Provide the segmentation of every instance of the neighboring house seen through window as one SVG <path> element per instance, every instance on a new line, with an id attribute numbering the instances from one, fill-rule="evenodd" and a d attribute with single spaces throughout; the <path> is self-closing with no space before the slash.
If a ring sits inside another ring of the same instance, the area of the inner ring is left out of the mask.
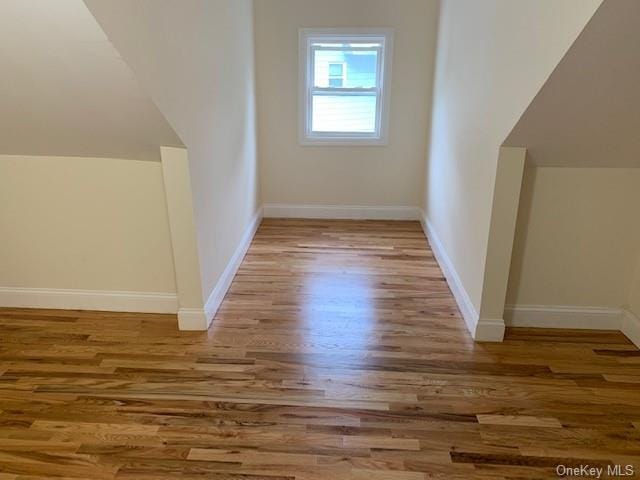
<path id="1" fill-rule="evenodd" d="M 344 87 L 345 79 L 346 68 L 346 63 L 341 62 L 339 63 L 328 63 L 328 87 Z"/>

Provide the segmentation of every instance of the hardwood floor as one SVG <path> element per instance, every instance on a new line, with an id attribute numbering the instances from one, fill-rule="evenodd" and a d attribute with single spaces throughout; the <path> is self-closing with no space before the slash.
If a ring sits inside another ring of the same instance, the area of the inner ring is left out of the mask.
<path id="1" fill-rule="evenodd" d="M 602 332 L 512 329 L 503 344 L 473 344 L 417 222 L 264 220 L 209 332 L 178 332 L 174 316 L 43 310 L 0 309 L 0 479 L 222 479 L 253 480 L 310 479 L 319 480 L 518 479 L 557 478 L 555 466 L 631 464 L 640 472 L 640 352 L 618 332 Z"/>

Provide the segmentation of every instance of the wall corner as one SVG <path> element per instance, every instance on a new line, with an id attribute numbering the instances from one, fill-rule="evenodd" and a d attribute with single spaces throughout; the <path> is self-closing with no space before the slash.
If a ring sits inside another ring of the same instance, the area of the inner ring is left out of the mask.
<path id="1" fill-rule="evenodd" d="M 160 151 L 164 184 L 170 230 L 179 306 L 178 315 L 178 322 L 180 330 L 206 330 L 209 324 L 204 311 L 204 301 L 202 295 L 200 266 L 189 167 L 188 153 L 186 148 L 161 146 Z"/>
<path id="2" fill-rule="evenodd" d="M 482 290 L 477 339 L 483 342 L 482 338 L 495 339 L 486 341 L 501 341 L 504 334 L 505 323 L 503 318 L 508 284 L 522 182 L 527 150 L 522 147 L 508 147 L 502 146 L 499 151 L 492 207 Z"/>

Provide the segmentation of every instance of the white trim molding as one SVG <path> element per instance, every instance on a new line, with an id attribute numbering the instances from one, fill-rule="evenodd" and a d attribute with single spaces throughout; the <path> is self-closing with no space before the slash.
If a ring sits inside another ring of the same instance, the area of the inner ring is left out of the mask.
<path id="1" fill-rule="evenodd" d="M 265 218 L 293 218 L 316 219 L 359 219 L 392 220 L 419 220 L 421 216 L 419 207 L 403 206 L 380 206 L 358 205 L 330 205 L 296 204 L 267 203 L 263 205 L 263 214 Z"/>
<path id="2" fill-rule="evenodd" d="M 620 329 L 625 336 L 640 349 L 640 318 L 636 315 L 628 310 L 624 310 L 623 312 Z"/>
<path id="3" fill-rule="evenodd" d="M 480 318 L 476 325 L 475 332 L 471 332 L 475 341 L 480 342 L 503 342 L 505 331 L 505 324 L 504 319 L 500 318 L 493 319 L 489 318 Z"/>
<path id="4" fill-rule="evenodd" d="M 434 254 L 435 258 L 441 269 L 457 303 L 463 318 L 470 332 L 474 333 L 479 319 L 479 315 L 463 285 L 461 280 L 443 245 L 429 221 L 424 216 L 421 220 L 422 228 Z"/>
<path id="5" fill-rule="evenodd" d="M 204 322 L 201 322 L 201 328 L 190 328 L 188 329 L 204 330 L 208 329 L 228 290 L 249 248 L 263 218 L 263 209 L 261 206 L 255 214 L 245 232 L 239 242 L 238 246 L 219 279 L 216 285 L 210 294 L 204 306 Z"/>
<path id="6" fill-rule="evenodd" d="M 123 291 L 36 288 L 8 287 L 0 287 L 0 306 L 20 308 L 39 308 L 106 311 L 119 312 L 148 313 L 160 313 L 175 314 L 178 310 L 178 302 L 176 293 L 139 292 Z"/>
<path id="7" fill-rule="evenodd" d="M 444 246 L 440 240 L 433 227 L 424 214 L 420 213 L 420 220 L 423 231 L 430 245 L 436 259 L 442 271 L 455 299 L 459 309 L 468 329 L 475 341 L 498 342 L 503 341 L 505 326 L 503 319 L 480 319 L 479 315 L 464 286 Z"/>
<path id="8" fill-rule="evenodd" d="M 640 348 L 640 317 L 623 308 L 555 305 L 506 305 L 503 319 L 480 318 L 452 262 L 432 225 L 422 213 L 420 219 L 422 227 L 436 259 L 445 277 L 467 326 L 475 341 L 503 341 L 505 326 L 512 327 L 611 330 L 621 331 L 630 341 Z"/>
<path id="9" fill-rule="evenodd" d="M 207 330 L 210 323 L 207 319 L 207 316 L 203 308 L 180 308 L 178 311 L 178 328 L 182 331 L 200 331 Z"/>
<path id="10" fill-rule="evenodd" d="M 580 329 L 616 330 L 620 329 L 620 322 L 623 310 L 618 308 L 545 305 L 506 305 L 504 318 L 507 326 L 518 327 L 557 328 Z"/>
<path id="11" fill-rule="evenodd" d="M 619 330 L 637 346 L 640 347 L 640 319 L 631 312 L 622 308 L 601 307 L 568 306 L 562 305 L 506 305 L 504 318 L 506 325 L 512 327 L 551 328 L 604 330 Z"/>

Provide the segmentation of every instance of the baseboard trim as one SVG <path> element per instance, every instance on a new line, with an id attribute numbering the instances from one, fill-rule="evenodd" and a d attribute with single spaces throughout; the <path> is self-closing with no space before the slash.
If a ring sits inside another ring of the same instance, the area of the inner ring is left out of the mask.
<path id="1" fill-rule="evenodd" d="M 177 294 L 172 293 L 110 291 L 5 287 L 0 287 L 0 306 L 19 308 L 41 308 L 143 313 L 166 313 L 178 315 L 179 330 L 207 330 L 228 290 L 262 220 L 262 207 L 255 214 L 239 243 L 239 244 L 203 308 L 178 308 Z"/>
<path id="2" fill-rule="evenodd" d="M 249 248 L 257 230 L 262 220 L 264 210 L 262 207 L 258 209 L 242 237 L 237 248 L 220 277 L 217 283 L 207 300 L 204 307 L 205 321 L 202 328 L 197 328 L 200 330 L 205 330 L 209 327 L 225 296 Z"/>
<path id="3" fill-rule="evenodd" d="M 619 330 L 631 341 L 640 348 L 640 319 L 631 312 L 622 308 L 602 307 L 593 307 L 554 305 L 506 305 L 504 318 L 506 325 L 512 327 L 582 329 L 605 330 Z"/>
<path id="4" fill-rule="evenodd" d="M 209 324 L 205 310 L 202 308 L 180 308 L 178 311 L 178 328 L 182 331 L 198 331 L 207 330 Z"/>
<path id="5" fill-rule="evenodd" d="M 453 264 L 435 230 L 425 215 L 421 213 L 420 220 L 423 231 L 430 245 L 436 259 L 443 273 L 468 329 L 475 341 L 486 342 L 499 342 L 503 340 L 505 327 L 503 319 L 481 319 L 470 298 Z"/>
<path id="6" fill-rule="evenodd" d="M 546 305 L 506 305 L 505 310 L 505 322 L 507 326 L 518 327 L 557 328 L 582 329 L 615 330 L 620 329 L 623 310 L 619 308 L 568 306 Z"/>
<path id="7" fill-rule="evenodd" d="M 627 310 L 624 310 L 622 315 L 621 326 L 621 330 L 624 335 L 633 343 L 640 349 L 640 319 L 638 316 Z"/>
<path id="8" fill-rule="evenodd" d="M 356 205 L 322 205 L 267 203 L 263 205 L 263 214 L 265 218 L 295 218 L 318 219 L 360 219 L 383 220 L 419 220 L 421 217 L 419 207 L 403 206 L 378 206 Z"/>
<path id="9" fill-rule="evenodd" d="M 141 313 L 164 313 L 175 314 L 178 310 L 178 302 L 176 293 L 136 292 L 124 291 L 62 289 L 6 287 L 0 287 L 0 306 L 19 308 L 32 308 L 86 310 Z"/>
<path id="10" fill-rule="evenodd" d="M 503 342 L 505 331 L 505 323 L 503 319 L 499 318 L 496 319 L 482 318 L 477 321 L 475 330 L 472 334 L 475 341 L 480 342 Z"/>
<path id="11" fill-rule="evenodd" d="M 443 245 L 435 231 L 432 225 L 425 216 L 421 216 L 421 224 L 425 235 L 430 245 L 436 259 L 443 273 L 457 303 L 460 311 L 470 332 L 474 335 L 478 324 L 479 316 L 468 294 L 465 289 L 459 276 Z"/>

